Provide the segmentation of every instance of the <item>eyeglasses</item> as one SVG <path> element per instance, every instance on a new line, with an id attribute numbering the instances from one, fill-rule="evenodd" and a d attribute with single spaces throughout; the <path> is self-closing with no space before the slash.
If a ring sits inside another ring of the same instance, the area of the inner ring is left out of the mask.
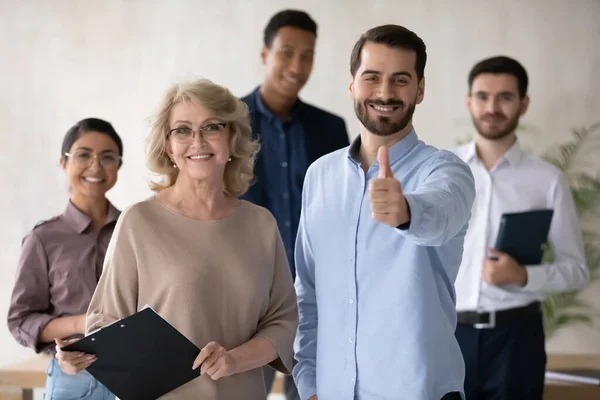
<path id="1" fill-rule="evenodd" d="M 168 132 L 168 136 L 170 136 L 177 142 L 181 144 L 188 144 L 192 142 L 196 134 L 201 135 L 202 138 L 210 140 L 220 135 L 225 129 L 227 125 L 226 123 L 210 123 L 202 127 L 197 131 L 194 130 L 188 127 L 180 127 L 172 129 Z"/>
<path id="2" fill-rule="evenodd" d="M 75 164 L 79 167 L 85 168 L 91 166 L 97 158 L 98 159 L 100 166 L 106 169 L 115 169 L 120 166 L 121 160 L 121 156 L 113 152 L 107 152 L 96 154 L 94 152 L 86 150 L 78 150 L 71 154 L 65 151 L 64 155 L 71 158 Z"/>

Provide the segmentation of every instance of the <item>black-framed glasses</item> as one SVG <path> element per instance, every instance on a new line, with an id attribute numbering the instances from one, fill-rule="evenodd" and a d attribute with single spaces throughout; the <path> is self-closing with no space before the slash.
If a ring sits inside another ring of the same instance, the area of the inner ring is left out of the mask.
<path id="1" fill-rule="evenodd" d="M 201 137 L 208 140 L 216 137 L 220 135 L 225 129 L 227 125 L 226 123 L 210 123 L 203 126 L 197 131 L 189 127 L 179 127 L 169 130 L 168 135 L 173 138 L 177 142 L 183 144 L 187 144 L 192 142 L 196 134 L 201 135 Z"/>
<path id="2" fill-rule="evenodd" d="M 97 158 L 101 167 L 108 169 L 114 169 L 118 168 L 121 162 L 122 157 L 118 154 L 114 152 L 104 152 L 97 154 L 92 151 L 82 149 L 80 150 L 76 150 L 73 154 L 66 152 L 63 154 L 68 157 L 79 167 L 85 168 L 91 166 Z"/>

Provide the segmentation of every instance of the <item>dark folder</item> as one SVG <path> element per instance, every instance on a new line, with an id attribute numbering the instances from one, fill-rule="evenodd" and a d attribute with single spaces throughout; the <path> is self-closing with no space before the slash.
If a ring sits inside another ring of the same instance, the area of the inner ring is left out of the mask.
<path id="1" fill-rule="evenodd" d="M 78 351 L 96 355 L 97 359 L 86 370 L 121 400 L 154 400 L 196 378 L 200 375 L 200 368 L 192 370 L 193 362 L 201 350 L 196 346 L 153 310 L 145 307 L 143 310 L 98 330 L 81 339 L 62 348 L 65 351 Z"/>
<path id="2" fill-rule="evenodd" d="M 553 214 L 553 209 L 543 209 L 514 213 L 506 213 L 502 215 L 498 234 L 496 242 L 495 249 L 508 254 L 522 265 L 539 265 L 542 261 L 545 245 L 547 241 Z"/>

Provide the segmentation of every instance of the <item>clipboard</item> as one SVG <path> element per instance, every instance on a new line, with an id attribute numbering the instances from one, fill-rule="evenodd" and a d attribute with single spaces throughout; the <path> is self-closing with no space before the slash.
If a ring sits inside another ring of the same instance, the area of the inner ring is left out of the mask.
<path id="1" fill-rule="evenodd" d="M 93 332 L 83 338 L 62 348 L 65 351 L 77 351 L 96 355 L 97 359 L 86 370 L 121 400 L 154 400 L 192 380 L 200 376 L 200 368 L 192 370 L 193 362 L 201 350 L 178 331 L 151 308 L 147 307 L 136 313 Z"/>
<path id="2" fill-rule="evenodd" d="M 512 257 L 521 265 L 532 266 L 541 264 L 550 229 L 553 213 L 553 209 L 541 209 L 515 213 L 506 213 L 502 215 L 495 247 L 496 250 L 509 254 Z"/>

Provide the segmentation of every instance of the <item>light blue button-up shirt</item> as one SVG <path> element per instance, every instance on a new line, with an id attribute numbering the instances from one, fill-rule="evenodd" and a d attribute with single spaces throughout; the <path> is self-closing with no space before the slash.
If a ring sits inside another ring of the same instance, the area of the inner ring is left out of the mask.
<path id="1" fill-rule="evenodd" d="M 355 156 L 360 148 L 360 137 L 349 147 L 322 157 L 309 168 L 304 186 L 301 219 L 296 243 L 297 291 L 299 310 L 299 327 L 295 345 L 297 364 L 293 372 L 302 400 L 318 393 L 319 400 L 439 400 L 448 392 L 463 392 L 464 362 L 454 334 L 456 323 L 454 283 L 462 257 L 463 243 L 475 194 L 474 180 L 469 167 L 454 154 L 426 145 L 412 132 L 388 150 L 394 177 L 400 181 L 411 212 L 410 227 L 404 231 L 375 221 L 372 216 L 368 187 L 370 182 L 378 177 L 379 166 L 376 160 L 365 174 Z"/>

